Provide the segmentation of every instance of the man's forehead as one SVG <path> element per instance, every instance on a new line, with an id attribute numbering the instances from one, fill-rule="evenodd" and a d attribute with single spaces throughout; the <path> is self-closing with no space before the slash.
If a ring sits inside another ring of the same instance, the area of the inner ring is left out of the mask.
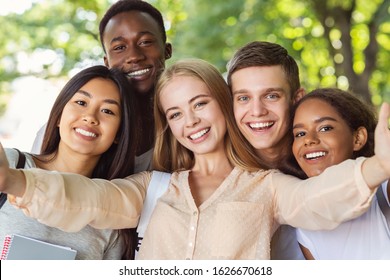
<path id="1" fill-rule="evenodd" d="M 112 17 L 108 22 L 106 26 L 104 31 L 104 35 L 109 37 L 119 35 L 115 33 L 135 32 L 136 33 L 149 33 L 153 34 L 157 37 L 162 37 L 161 31 L 159 26 L 156 20 L 149 14 L 141 11 L 136 10 L 132 10 L 119 13 Z"/>
<path id="2" fill-rule="evenodd" d="M 253 85 L 271 85 L 288 86 L 288 81 L 287 77 L 285 73 L 280 65 L 274 66 L 253 66 L 239 69 L 232 73 L 231 78 L 231 82 L 234 89 L 238 84 L 241 85 L 249 83 Z"/>

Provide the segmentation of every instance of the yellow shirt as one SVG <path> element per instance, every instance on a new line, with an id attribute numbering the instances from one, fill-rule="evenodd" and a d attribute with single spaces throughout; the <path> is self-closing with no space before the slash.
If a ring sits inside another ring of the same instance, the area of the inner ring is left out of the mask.
<path id="1" fill-rule="evenodd" d="M 173 172 L 168 190 L 159 200 L 153 213 L 138 255 L 138 259 L 270 259 L 270 241 L 273 233 L 280 224 L 288 223 L 295 227 L 310 229 L 332 229 L 342 222 L 360 215 L 367 210 L 375 191 L 368 188 L 360 172 L 363 159 L 348 161 L 328 169 L 320 175 L 303 181 L 276 171 L 247 172 L 235 167 L 210 198 L 197 208 L 193 200 L 188 183 L 189 171 Z M 25 170 L 28 188 L 23 198 L 10 197 L 13 203 L 24 209 L 25 213 L 45 223 L 66 230 L 77 230 L 87 224 L 100 228 L 136 227 L 145 194 L 151 176 L 151 172 L 143 172 L 129 177 L 108 182 L 103 180 L 92 180 L 71 174 L 45 173 L 39 170 Z"/>

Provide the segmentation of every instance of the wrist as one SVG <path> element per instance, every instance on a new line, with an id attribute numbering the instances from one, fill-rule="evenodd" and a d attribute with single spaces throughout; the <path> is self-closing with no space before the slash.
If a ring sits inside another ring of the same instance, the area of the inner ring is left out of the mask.
<path id="1" fill-rule="evenodd" d="M 26 179 L 24 174 L 22 170 L 16 169 L 9 169 L 9 175 L 5 183 L 5 187 L 4 192 L 18 197 L 22 197 L 24 195 L 26 188 Z"/>

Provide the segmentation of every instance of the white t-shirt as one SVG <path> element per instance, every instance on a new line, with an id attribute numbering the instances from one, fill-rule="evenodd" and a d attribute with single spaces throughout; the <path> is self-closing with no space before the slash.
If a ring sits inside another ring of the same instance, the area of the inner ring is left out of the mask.
<path id="1" fill-rule="evenodd" d="M 47 123 L 41 127 L 37 133 L 36 137 L 34 140 L 33 145 L 31 151 L 32 154 L 40 154 L 40 151 L 42 146 L 44 135 L 46 129 Z"/>
<path id="2" fill-rule="evenodd" d="M 333 230 L 329 231 L 313 231 L 297 229 L 297 238 L 299 243 L 309 249 L 315 259 L 330 260 L 369 260 L 390 259 L 390 230 L 385 218 L 379 206 L 376 196 L 375 196 L 369 209 L 366 213 L 356 219 L 345 222 Z M 387 181 L 381 184 L 389 206 L 390 208 L 389 199 L 387 196 Z"/>

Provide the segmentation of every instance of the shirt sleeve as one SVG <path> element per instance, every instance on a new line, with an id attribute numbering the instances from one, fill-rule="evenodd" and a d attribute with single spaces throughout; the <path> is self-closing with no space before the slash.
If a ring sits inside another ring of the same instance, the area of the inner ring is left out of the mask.
<path id="1" fill-rule="evenodd" d="M 101 179 L 90 179 L 81 175 L 66 173 L 51 172 L 39 169 L 28 169 L 23 171 L 25 175 L 27 184 L 25 193 L 23 197 L 8 196 L 10 203 L 19 208 L 28 216 L 36 219 L 40 222 L 49 226 L 56 227 L 62 230 L 70 232 L 78 231 L 87 225 L 100 229 L 108 229 L 133 228 L 137 226 L 146 193 L 146 189 L 150 180 L 150 172 L 144 172 L 140 173 L 121 179 L 116 179 L 109 181 Z"/>
<path id="2" fill-rule="evenodd" d="M 356 160 L 347 160 L 342 163 L 328 168 L 321 174 L 305 180 L 300 180 L 294 177 L 280 173 L 272 173 L 272 184 L 275 190 L 275 218 L 281 224 L 288 224 L 292 226 L 310 230 L 326 230 L 333 229 L 343 222 L 357 217 L 367 211 L 375 194 L 375 189 L 370 189 L 367 185 L 361 173 L 362 164 L 366 158 L 360 158 Z"/>

